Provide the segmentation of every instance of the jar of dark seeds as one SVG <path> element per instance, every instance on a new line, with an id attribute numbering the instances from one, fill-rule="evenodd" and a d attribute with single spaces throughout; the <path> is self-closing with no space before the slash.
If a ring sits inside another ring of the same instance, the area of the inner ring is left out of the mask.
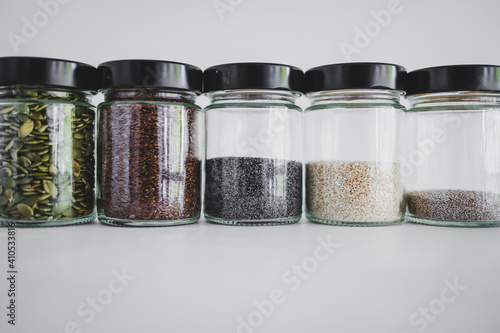
<path id="1" fill-rule="evenodd" d="M 303 73 L 300 69 L 286 65 L 255 63 L 239 63 L 215 66 L 207 69 L 204 74 L 204 90 L 212 102 L 206 109 L 206 179 L 204 213 L 207 220 L 216 223 L 238 225 L 263 225 L 284 224 L 297 222 L 301 218 L 302 194 L 301 134 L 301 109 L 294 103 L 303 88 Z"/>
<path id="2" fill-rule="evenodd" d="M 457 65 L 420 69 L 408 74 L 408 90 L 411 107 L 406 116 L 406 132 L 408 146 L 402 166 L 406 181 L 407 197 L 407 219 L 411 222 L 442 226 L 479 227 L 500 226 L 500 87 L 499 66 L 477 65 Z"/>
<path id="3" fill-rule="evenodd" d="M 195 103 L 196 96 L 201 92 L 202 80 L 202 73 L 200 69 L 191 65 L 161 61 L 133 60 L 105 62 L 98 67 L 103 77 L 104 102 L 98 106 L 98 217 L 102 223 L 123 226 L 163 226 L 193 223 L 199 219 L 201 207 L 200 194 L 201 170 L 201 133 L 203 122 L 203 112 Z"/>
<path id="4" fill-rule="evenodd" d="M 94 108 L 91 104 L 91 98 L 97 89 L 97 70 L 89 65 L 63 60 L 22 57 L 0 58 L 0 220 L 3 226 L 14 224 L 19 227 L 57 226 L 82 223 L 91 221 L 95 219 L 94 200 Z"/>
<path id="5" fill-rule="evenodd" d="M 306 191 L 306 216 L 312 221 L 326 224 L 352 226 L 372 226 L 394 224 L 402 221 L 404 209 L 403 198 L 403 184 L 401 176 L 401 167 L 399 162 L 400 146 L 399 130 L 404 114 L 404 107 L 399 103 L 403 93 L 401 81 L 406 69 L 396 65 L 376 63 L 350 63 L 329 65 L 314 68 L 306 72 L 306 90 L 312 104 L 305 112 Z"/>

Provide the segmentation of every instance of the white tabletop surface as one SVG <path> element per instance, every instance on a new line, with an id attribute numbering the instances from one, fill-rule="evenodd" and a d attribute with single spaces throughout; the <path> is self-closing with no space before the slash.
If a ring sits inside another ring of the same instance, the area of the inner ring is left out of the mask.
<path id="1" fill-rule="evenodd" d="M 396 226 L 363 228 L 319 225 L 304 220 L 294 225 L 262 227 L 238 227 L 209 224 L 203 220 L 193 225 L 159 228 L 125 228 L 104 226 L 96 222 L 86 225 L 54 228 L 16 229 L 18 282 L 16 327 L 6 324 L 7 278 L 0 279 L 0 302 L 2 309 L 1 332 L 44 332 L 49 333 L 72 332 L 203 332 L 207 333 L 296 332 L 332 333 L 337 332 L 408 332 L 464 332 L 500 333 L 500 228 L 473 229 L 433 227 L 404 223 Z M 0 269 L 7 276 L 7 228 L 0 230 Z"/>

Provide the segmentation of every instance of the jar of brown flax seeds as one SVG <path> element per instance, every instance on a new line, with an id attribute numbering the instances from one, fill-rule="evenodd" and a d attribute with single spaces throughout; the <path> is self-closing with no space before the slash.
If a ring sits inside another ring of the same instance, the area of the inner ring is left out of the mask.
<path id="1" fill-rule="evenodd" d="M 408 74 L 408 93 L 411 106 L 406 115 L 405 135 L 407 139 L 407 150 L 402 164 L 407 192 L 407 219 L 411 222 L 439 226 L 484 227 L 500 225 L 500 83 L 500 66 L 478 65 L 455 65 L 421 69 Z"/>
<path id="2" fill-rule="evenodd" d="M 194 103 L 202 88 L 202 72 L 199 68 L 185 64 L 162 61 L 140 60 L 119 60 L 104 63 L 99 66 L 103 79 L 102 90 L 105 100 L 98 106 L 98 218 L 102 223 L 123 226 L 163 226 L 184 224 L 196 222 L 200 215 L 201 147 L 203 116 L 201 108 Z"/>
<path id="3" fill-rule="evenodd" d="M 372 226 L 393 224 L 403 221 L 403 185 L 399 160 L 400 148 L 399 130 L 404 114 L 404 108 L 399 102 L 404 94 L 401 79 L 405 74 L 405 68 L 396 65 L 379 63 L 350 63 L 328 65 L 314 68 L 306 72 L 306 90 L 312 104 L 305 112 L 306 191 L 306 216 L 312 221 L 326 224 L 352 226 Z"/>

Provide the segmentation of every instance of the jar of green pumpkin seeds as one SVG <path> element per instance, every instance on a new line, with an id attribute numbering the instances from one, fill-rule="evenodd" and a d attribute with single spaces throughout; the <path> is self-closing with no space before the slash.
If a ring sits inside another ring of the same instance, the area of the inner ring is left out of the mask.
<path id="1" fill-rule="evenodd" d="M 94 153 L 94 123 L 95 111 L 91 103 L 91 98 L 97 89 L 97 70 L 93 67 L 85 64 L 69 61 L 53 59 L 24 57 L 0 57 L 0 222 L 2 226 L 34 227 L 67 225 L 89 222 L 95 218 L 94 201 L 94 170 L 95 166 Z"/>

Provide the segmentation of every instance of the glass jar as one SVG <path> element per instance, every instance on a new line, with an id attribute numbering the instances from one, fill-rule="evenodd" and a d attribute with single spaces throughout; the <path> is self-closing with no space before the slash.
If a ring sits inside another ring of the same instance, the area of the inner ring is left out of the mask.
<path id="1" fill-rule="evenodd" d="M 396 65 L 376 63 L 352 63 L 328 65 L 314 68 L 306 72 L 306 89 L 312 105 L 305 110 L 306 192 L 306 215 L 309 220 L 326 224 L 352 226 L 373 226 L 393 224 L 403 221 L 404 204 L 403 185 L 401 176 L 399 139 L 400 123 L 404 114 L 404 108 L 399 102 L 403 95 L 401 79 L 405 72 L 404 68 Z"/>
<path id="2" fill-rule="evenodd" d="M 408 74 L 408 90 L 411 106 L 406 116 L 406 127 L 405 132 L 408 139 L 403 170 L 406 178 L 407 198 L 407 219 L 411 222 L 439 226 L 484 227 L 500 225 L 500 78 L 498 74 L 500 67 L 483 65 L 456 65 L 421 69 Z"/>
<path id="3" fill-rule="evenodd" d="M 88 222 L 95 219 L 94 198 L 94 124 L 95 110 L 90 101 L 97 88 L 97 70 L 89 65 L 64 60 L 24 57 L 0 58 L 0 219 L 2 226 L 33 227 L 68 225 Z"/>
<path id="4" fill-rule="evenodd" d="M 204 209 L 206 220 L 210 222 L 235 225 L 273 225 L 293 223 L 300 220 L 302 211 L 302 164 L 301 109 L 294 103 L 303 88 L 303 73 L 300 69 L 285 65 L 258 63 L 239 63 L 215 66 L 207 69 L 204 74 L 204 90 L 212 102 L 206 109 L 206 179 Z"/>
<path id="5" fill-rule="evenodd" d="M 102 223 L 121 226 L 162 226 L 186 224 L 198 221 L 201 208 L 200 192 L 201 174 L 201 147 L 203 116 L 201 108 L 195 104 L 196 97 L 201 92 L 202 80 L 202 73 L 200 69 L 190 65 L 171 62 L 142 60 L 120 60 L 103 63 L 99 66 L 104 78 L 103 86 L 104 100 L 98 107 L 98 218 Z"/>

